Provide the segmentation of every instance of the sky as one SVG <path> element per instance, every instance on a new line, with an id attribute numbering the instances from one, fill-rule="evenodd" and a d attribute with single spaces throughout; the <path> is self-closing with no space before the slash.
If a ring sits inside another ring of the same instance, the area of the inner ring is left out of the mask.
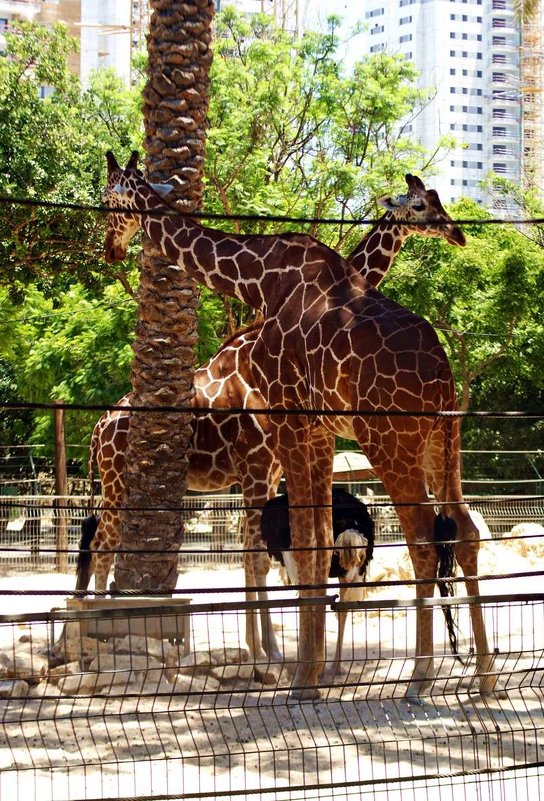
<path id="1" fill-rule="evenodd" d="M 327 18 L 333 14 L 342 18 L 343 22 L 340 34 L 340 39 L 349 34 L 357 22 L 361 20 L 362 15 L 359 0 L 299 0 L 301 13 L 307 26 L 318 30 L 325 29 Z M 339 49 L 339 54 L 349 62 L 356 60 L 358 54 L 357 37 L 351 39 L 349 46 Z"/>

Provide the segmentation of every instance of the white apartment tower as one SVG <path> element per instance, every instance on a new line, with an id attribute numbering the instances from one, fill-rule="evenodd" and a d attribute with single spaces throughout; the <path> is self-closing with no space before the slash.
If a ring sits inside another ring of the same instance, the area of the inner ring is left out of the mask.
<path id="1" fill-rule="evenodd" d="M 373 53 L 383 51 L 403 54 L 414 63 L 420 74 L 419 86 L 434 89 L 436 94 L 424 111 L 409 124 L 410 133 L 431 152 L 442 135 L 453 134 L 460 144 L 440 166 L 441 170 L 434 183 L 443 199 L 449 202 L 463 195 L 488 203 L 480 183 L 491 171 L 519 183 L 525 173 L 525 165 L 538 172 L 542 163 L 542 8 L 538 12 L 533 24 L 522 29 L 513 12 L 511 0 L 361 0 L 361 14 L 367 27 L 362 39 L 364 52 Z"/>

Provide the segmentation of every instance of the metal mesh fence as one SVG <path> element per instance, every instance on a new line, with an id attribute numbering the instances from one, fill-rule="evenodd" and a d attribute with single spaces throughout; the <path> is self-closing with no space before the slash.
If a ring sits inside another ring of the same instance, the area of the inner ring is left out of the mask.
<path id="1" fill-rule="evenodd" d="M 544 739 L 542 688 L 544 677 L 544 595 L 503 595 L 458 600 L 458 626 L 469 637 L 463 645 L 464 665 L 451 656 L 444 641 L 439 643 L 435 678 L 415 703 L 404 696 L 413 664 L 415 601 L 367 601 L 350 604 L 351 622 L 340 676 L 321 684 L 321 701 L 293 703 L 290 693 L 296 659 L 297 599 L 285 596 L 270 602 L 281 644 L 282 662 L 258 660 L 259 682 L 243 643 L 243 621 L 247 606 L 242 602 L 189 602 L 187 597 L 141 608 L 128 609 L 122 598 L 110 610 L 74 609 L 0 618 L 2 672 L 0 707 L 0 795 L 9 799 L 204 798 L 308 799 L 312 798 L 469 799 L 541 798 Z M 492 670 L 500 679 L 496 692 L 483 696 L 478 694 L 467 613 L 471 604 L 481 602 L 495 659 Z M 334 596 L 314 599 L 327 608 L 328 632 L 335 632 Z"/>
<path id="2" fill-rule="evenodd" d="M 69 565 L 75 565 L 81 532 L 81 522 L 88 512 L 89 498 L 85 495 L 71 495 L 65 498 L 52 495 L 0 496 L 0 572 L 50 571 L 55 565 L 57 544 L 55 523 L 60 514 L 66 517 L 68 529 Z M 183 544 L 180 553 L 180 567 L 224 565 L 238 566 L 241 561 L 242 535 L 245 508 L 240 494 L 203 494 L 185 497 L 181 504 L 185 528 Z M 467 498 L 470 508 L 482 514 L 492 537 L 503 537 L 516 525 L 523 522 L 536 522 L 544 520 L 544 500 L 540 497 L 509 496 L 501 497 L 472 496 Z M 376 542 L 387 543 L 404 541 L 396 513 L 387 496 L 359 496 L 367 505 L 375 524 Z"/>

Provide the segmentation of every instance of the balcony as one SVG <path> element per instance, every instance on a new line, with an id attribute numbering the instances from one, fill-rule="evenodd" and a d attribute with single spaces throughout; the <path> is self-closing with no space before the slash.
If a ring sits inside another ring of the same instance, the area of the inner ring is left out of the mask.
<path id="1" fill-rule="evenodd" d="M 493 145 L 492 154 L 494 158 L 499 158 L 505 162 L 513 160 L 519 161 L 519 151 L 517 148 L 498 145 Z"/>
<path id="2" fill-rule="evenodd" d="M 507 125 L 519 125 L 519 119 L 518 115 L 511 113 L 511 111 L 503 108 L 493 108 L 491 116 L 493 121 L 498 121 L 500 120 L 502 124 Z"/>
<path id="3" fill-rule="evenodd" d="M 499 35 L 494 32 L 491 38 L 491 45 L 493 52 L 504 52 L 517 51 L 519 48 L 519 40 L 515 32 L 512 34 L 506 32 Z"/>
<path id="4" fill-rule="evenodd" d="M 0 17 L 11 17 L 17 19 L 32 20 L 39 11 L 41 10 L 42 4 L 41 0 L 0 0 Z"/>

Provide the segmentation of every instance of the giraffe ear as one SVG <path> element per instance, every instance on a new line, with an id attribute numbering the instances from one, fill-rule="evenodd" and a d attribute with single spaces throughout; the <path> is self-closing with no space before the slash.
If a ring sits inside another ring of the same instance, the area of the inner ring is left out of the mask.
<path id="1" fill-rule="evenodd" d="M 137 169 L 138 161 L 138 155 L 139 155 L 137 150 L 133 150 L 130 157 L 129 161 L 128 161 L 126 169 L 136 170 Z"/>
<path id="2" fill-rule="evenodd" d="M 377 200 L 377 204 L 390 211 L 397 209 L 406 205 L 407 201 L 407 195 L 400 195 L 396 197 L 388 196 L 381 197 Z"/>
<path id="3" fill-rule="evenodd" d="M 116 159 L 112 151 L 106 151 L 106 158 L 108 170 L 108 174 L 114 173 L 113 172 L 120 169 Z"/>
<path id="4" fill-rule="evenodd" d="M 170 193 L 174 188 L 173 184 L 159 183 L 150 183 L 149 185 L 160 197 L 164 197 Z"/>
<path id="5" fill-rule="evenodd" d="M 406 174 L 405 179 L 410 191 L 419 191 L 417 190 L 425 191 L 425 186 L 422 180 L 418 177 L 410 174 Z"/>

